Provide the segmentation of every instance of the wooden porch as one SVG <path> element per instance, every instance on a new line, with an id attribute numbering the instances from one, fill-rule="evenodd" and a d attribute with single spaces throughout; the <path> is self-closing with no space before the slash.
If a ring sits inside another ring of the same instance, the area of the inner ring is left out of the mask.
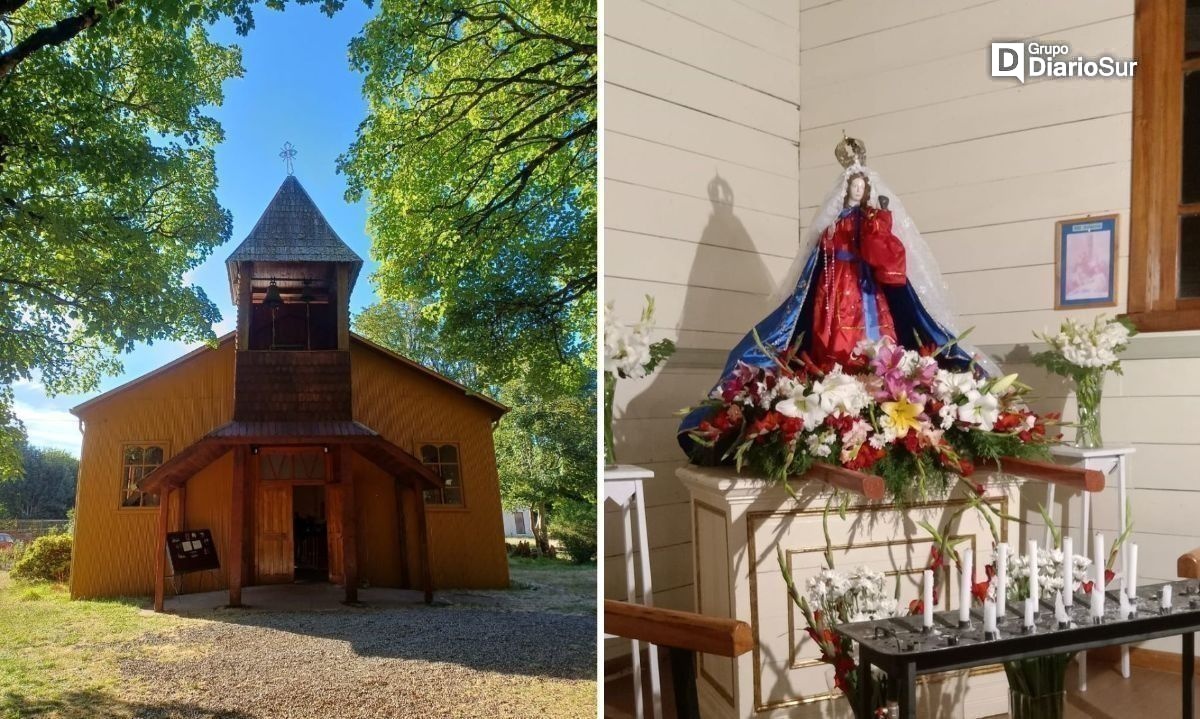
<path id="1" fill-rule="evenodd" d="M 163 611 L 166 587 L 167 533 L 185 529 L 188 480 L 227 453 L 233 453 L 228 546 L 220 562 L 228 585 L 228 606 L 242 606 L 243 587 L 259 584 L 278 584 L 292 581 L 291 491 L 297 487 L 313 487 L 322 493 L 329 583 L 344 585 L 344 602 L 358 602 L 359 575 L 353 458 L 355 454 L 385 472 L 395 483 L 400 570 L 400 577 L 407 576 L 406 557 L 405 497 L 415 505 L 420 584 L 426 603 L 432 603 L 432 571 L 423 490 L 440 487 L 440 478 L 416 458 L 361 423 L 350 421 L 294 422 L 233 422 L 218 428 L 180 452 L 142 479 L 142 489 L 160 496 L 156 533 L 154 596 L 154 611 Z M 287 474 L 279 475 L 263 468 L 289 467 Z"/>

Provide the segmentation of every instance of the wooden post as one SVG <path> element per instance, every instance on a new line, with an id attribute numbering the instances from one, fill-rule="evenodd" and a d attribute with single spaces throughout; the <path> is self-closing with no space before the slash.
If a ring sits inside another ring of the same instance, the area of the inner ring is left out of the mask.
<path id="1" fill-rule="evenodd" d="M 246 502 L 246 466 L 249 455 L 248 446 L 240 445 L 233 450 L 233 467 L 231 487 L 231 503 L 229 564 L 227 572 L 227 580 L 229 595 L 228 606 L 239 608 L 242 604 L 242 590 L 245 566 L 244 559 Z"/>
<path id="2" fill-rule="evenodd" d="M 356 519 L 354 481 L 352 466 L 352 454 L 346 446 L 336 446 L 332 450 L 337 453 L 335 463 L 341 486 L 342 516 L 342 545 L 343 567 L 346 603 L 356 603 L 358 599 L 358 582 L 356 536 Z"/>
<path id="3" fill-rule="evenodd" d="M 407 549 L 404 495 L 406 491 L 406 486 L 397 476 L 394 480 L 395 505 L 398 541 L 398 565 L 400 581 L 400 585 L 406 589 L 411 585 L 408 575 Z"/>
<path id="4" fill-rule="evenodd" d="M 418 539 L 421 556 L 422 580 L 422 585 L 424 592 L 424 600 L 426 604 L 432 604 L 432 570 L 424 494 L 423 490 L 419 487 L 414 489 L 417 497 Z"/>
<path id="5" fill-rule="evenodd" d="M 164 486 L 159 493 L 159 506 L 157 528 L 155 540 L 154 581 L 154 612 L 162 612 L 164 608 L 166 559 L 166 537 L 168 529 L 170 489 Z"/>
<path id="6" fill-rule="evenodd" d="M 249 335 L 250 329 L 250 320 L 252 309 L 252 288 L 251 284 L 253 272 L 253 262 L 240 262 L 237 267 L 238 285 L 237 330 L 235 348 L 238 352 L 250 349 Z"/>

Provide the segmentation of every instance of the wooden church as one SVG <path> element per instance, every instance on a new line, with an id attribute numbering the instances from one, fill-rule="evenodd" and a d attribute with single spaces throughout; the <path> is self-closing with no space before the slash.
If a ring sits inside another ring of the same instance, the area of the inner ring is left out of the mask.
<path id="1" fill-rule="evenodd" d="M 435 587 L 507 587 L 508 573 L 492 432 L 506 407 L 349 331 L 349 298 L 362 266 L 362 260 L 338 237 L 296 178 L 289 174 L 251 232 L 226 260 L 238 329 L 220 339 L 217 348 L 205 347 L 73 408 L 83 430 L 71 588 L 75 598 L 153 594 L 156 609 L 161 611 L 165 593 L 228 590 L 230 605 L 240 605 L 243 586 L 314 580 L 344 585 L 346 601 L 356 601 L 360 586 L 422 588 L 428 602 Z"/>

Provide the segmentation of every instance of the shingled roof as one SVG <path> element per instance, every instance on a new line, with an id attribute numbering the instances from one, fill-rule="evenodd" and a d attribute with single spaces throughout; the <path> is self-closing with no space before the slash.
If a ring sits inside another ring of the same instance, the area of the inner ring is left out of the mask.
<path id="1" fill-rule="evenodd" d="M 288 175 L 254 227 L 243 241 L 229 256 L 226 261 L 232 287 L 236 280 L 236 264 L 243 261 L 266 262 L 333 262 L 350 263 L 350 284 L 352 288 L 364 261 L 338 236 L 297 179 Z"/>

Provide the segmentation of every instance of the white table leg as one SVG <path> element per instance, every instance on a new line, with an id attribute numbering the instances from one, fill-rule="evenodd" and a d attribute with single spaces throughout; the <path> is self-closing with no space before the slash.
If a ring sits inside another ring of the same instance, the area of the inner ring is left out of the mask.
<path id="1" fill-rule="evenodd" d="M 1127 498 L 1126 489 L 1125 455 L 1120 455 L 1117 460 L 1118 488 L 1119 517 L 1118 536 L 1123 532 L 1127 522 L 1126 511 Z M 1129 648 L 1126 644 L 1121 646 L 1121 673 L 1124 678 L 1128 679 L 1131 675 Z M 1128 541 L 1120 548 L 1120 571 L 1126 582 L 1128 578 L 1128 554 L 1129 550 Z"/>
<path id="2" fill-rule="evenodd" d="M 637 513 L 641 566 L 643 602 L 646 606 L 653 606 L 653 592 L 649 553 L 650 553 L 646 527 L 645 498 L 642 481 L 638 481 L 636 492 L 633 499 L 637 504 Z M 650 667 L 650 675 L 653 719 L 662 719 L 662 701 L 660 679 L 658 651 L 656 645 L 648 644 Z"/>
<path id="3" fill-rule="evenodd" d="M 636 599 L 635 567 L 633 555 L 632 526 L 632 519 L 630 503 L 628 501 L 622 504 L 622 516 L 624 531 L 627 589 L 627 598 L 630 604 L 635 603 Z M 644 712 L 642 698 L 642 685 L 640 651 L 640 641 L 631 638 L 633 682 L 635 713 L 636 719 L 644 719 Z"/>
<path id="4" fill-rule="evenodd" d="M 1084 491 L 1082 495 L 1082 520 L 1081 524 L 1082 534 L 1080 545 L 1082 549 L 1082 555 L 1088 557 L 1092 555 L 1091 547 L 1090 517 L 1092 497 L 1090 492 Z M 1087 652 L 1079 652 L 1077 655 L 1079 687 L 1079 692 L 1087 691 Z"/>

